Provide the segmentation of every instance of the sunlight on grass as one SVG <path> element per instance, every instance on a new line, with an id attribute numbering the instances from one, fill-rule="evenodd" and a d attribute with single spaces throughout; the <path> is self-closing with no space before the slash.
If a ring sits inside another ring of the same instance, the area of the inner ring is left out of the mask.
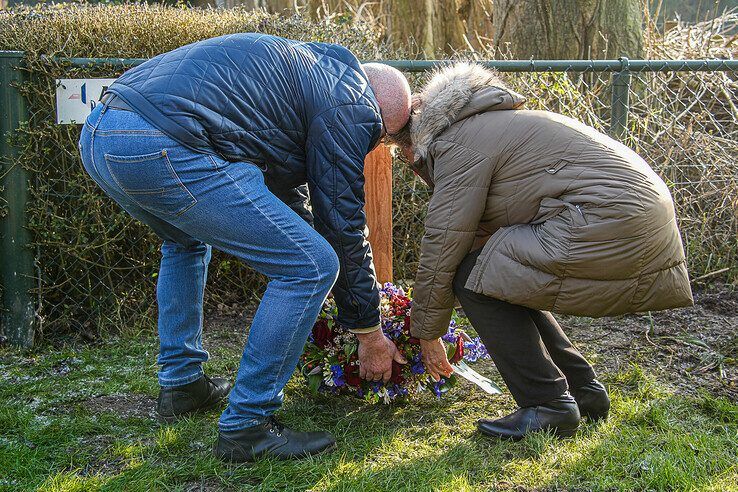
<path id="1" fill-rule="evenodd" d="M 113 449 L 114 454 L 123 458 L 127 460 L 137 461 L 141 461 L 143 458 L 145 449 L 143 444 L 139 443 L 116 443 Z"/>
<path id="2" fill-rule="evenodd" d="M 340 446 L 334 454 L 296 462 L 261 461 L 241 466 L 223 465 L 209 454 L 215 436 L 219 409 L 166 426 L 145 415 L 133 417 L 87 403 L 109 395 L 136 396 L 135 391 L 143 392 L 152 404 L 157 390 L 155 375 L 149 366 L 152 348 L 151 340 L 122 341 L 101 347 L 36 354 L 29 358 L 0 350 L 0 371 L 12 384 L 0 384 L 0 425 L 5 430 L 0 439 L 0 491 L 32 490 L 61 491 L 113 490 L 124 491 L 227 489 L 233 490 L 394 491 L 438 490 L 451 491 L 502 489 L 665 490 L 736 490 L 738 443 L 738 405 L 706 394 L 697 398 L 676 394 L 637 365 L 606 377 L 614 403 L 609 421 L 584 424 L 576 438 L 560 440 L 546 434 L 531 436 L 518 443 L 494 441 L 481 437 L 474 431 L 477 418 L 498 416 L 515 408 L 508 394 L 490 399 L 468 387 L 439 400 L 429 396 L 389 407 L 369 405 L 354 398 L 313 397 L 296 377 L 286 388 L 287 400 L 279 418 L 299 430 L 324 429 L 334 433 Z M 240 353 L 234 350 L 217 366 L 234 368 Z"/>
<path id="3" fill-rule="evenodd" d="M 104 481 L 95 477 L 81 477 L 72 472 L 61 472 L 52 477 L 46 482 L 41 485 L 38 490 L 41 492 L 91 492 L 99 489 Z"/>
<path id="4" fill-rule="evenodd" d="M 160 452 L 161 451 L 170 453 L 183 449 L 186 445 L 186 440 L 179 429 L 172 427 L 166 427 L 159 430 L 156 439 L 156 445 Z"/>

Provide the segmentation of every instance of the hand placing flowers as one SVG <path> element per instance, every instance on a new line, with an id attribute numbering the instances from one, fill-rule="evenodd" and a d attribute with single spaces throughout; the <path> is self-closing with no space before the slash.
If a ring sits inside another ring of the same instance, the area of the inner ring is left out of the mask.
<path id="1" fill-rule="evenodd" d="M 314 327 L 301 357 L 300 368 L 310 389 L 315 393 L 352 394 L 372 402 L 390 403 L 409 394 L 430 391 L 439 397 L 455 385 L 456 379 L 451 365 L 463 359 L 469 362 L 489 357 L 484 346 L 479 338 L 472 338 L 457 326 L 456 318 L 451 321 L 448 332 L 439 340 L 420 340 L 410 335 L 410 312 L 412 305 L 411 296 L 388 282 L 380 292 L 380 330 L 364 335 L 360 345 L 358 337 L 335 323 L 337 309 L 332 299 L 328 299 Z"/>
<path id="2" fill-rule="evenodd" d="M 440 338 L 430 340 L 420 340 L 421 353 L 421 357 L 426 370 L 437 383 L 443 377 L 450 378 L 454 370 L 447 357 L 446 346 Z M 461 354 L 463 357 L 463 343 Z"/>
<path id="3" fill-rule="evenodd" d="M 400 353 L 396 345 L 389 340 L 380 329 L 376 331 L 369 333 L 357 335 L 359 342 L 358 352 L 359 368 L 360 377 L 368 381 L 378 381 L 382 380 L 386 384 L 390 379 L 392 374 L 393 364 L 406 364 L 407 362 Z"/>

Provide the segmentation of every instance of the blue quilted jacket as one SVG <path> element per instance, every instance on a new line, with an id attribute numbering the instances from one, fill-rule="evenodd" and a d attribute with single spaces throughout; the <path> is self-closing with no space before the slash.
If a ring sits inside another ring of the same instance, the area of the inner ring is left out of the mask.
<path id="1" fill-rule="evenodd" d="M 379 323 L 377 282 L 367 237 L 364 207 L 363 159 L 380 139 L 382 123 L 378 105 L 357 59 L 349 50 L 334 44 L 300 42 L 267 35 L 248 33 L 223 36 L 194 43 L 155 57 L 122 75 L 108 90 L 124 100 L 153 125 L 184 145 L 198 152 L 216 154 L 231 162 L 251 162 L 261 166 L 269 189 L 307 220 L 330 242 L 339 257 L 341 269 L 334 293 L 339 310 L 338 322 L 350 329 L 368 328 Z M 305 206 L 308 189 L 312 216 Z"/>

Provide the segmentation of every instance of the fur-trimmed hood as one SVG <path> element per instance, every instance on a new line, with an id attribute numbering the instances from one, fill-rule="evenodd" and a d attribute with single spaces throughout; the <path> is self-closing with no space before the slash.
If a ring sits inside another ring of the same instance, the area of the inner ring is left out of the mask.
<path id="1" fill-rule="evenodd" d="M 506 110 L 519 108 L 525 101 L 524 97 L 509 89 L 495 72 L 473 63 L 463 62 L 439 69 L 434 72 L 414 101 L 415 113 L 411 128 L 411 133 L 416 159 L 425 159 L 430 145 L 434 139 L 457 121 L 477 113 L 493 110 Z"/>

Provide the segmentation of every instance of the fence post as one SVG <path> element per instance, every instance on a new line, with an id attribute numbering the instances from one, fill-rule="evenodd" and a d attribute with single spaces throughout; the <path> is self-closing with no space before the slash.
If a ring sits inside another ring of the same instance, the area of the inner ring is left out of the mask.
<path id="1" fill-rule="evenodd" d="M 23 52 L 0 51 L 0 107 L 4 108 L 0 113 L 0 193 L 1 201 L 7 209 L 5 216 L 0 216 L 0 286 L 2 286 L 2 304 L 0 304 L 0 331 L 13 345 L 27 349 L 33 345 L 35 312 L 33 300 L 30 291 L 33 287 L 34 269 L 34 261 L 32 251 L 29 246 L 31 238 L 26 221 L 26 212 L 29 178 L 26 171 L 17 161 L 19 152 L 10 141 L 10 137 L 29 116 L 25 100 L 14 85 L 22 81 L 24 76 L 17 68 L 23 62 Z"/>
<path id="2" fill-rule="evenodd" d="M 627 130 L 629 107 L 629 101 L 631 78 L 631 73 L 629 69 L 629 59 L 626 57 L 620 57 L 621 67 L 619 71 L 613 73 L 612 82 L 611 117 L 609 132 L 611 136 L 620 140 L 625 136 Z"/>

